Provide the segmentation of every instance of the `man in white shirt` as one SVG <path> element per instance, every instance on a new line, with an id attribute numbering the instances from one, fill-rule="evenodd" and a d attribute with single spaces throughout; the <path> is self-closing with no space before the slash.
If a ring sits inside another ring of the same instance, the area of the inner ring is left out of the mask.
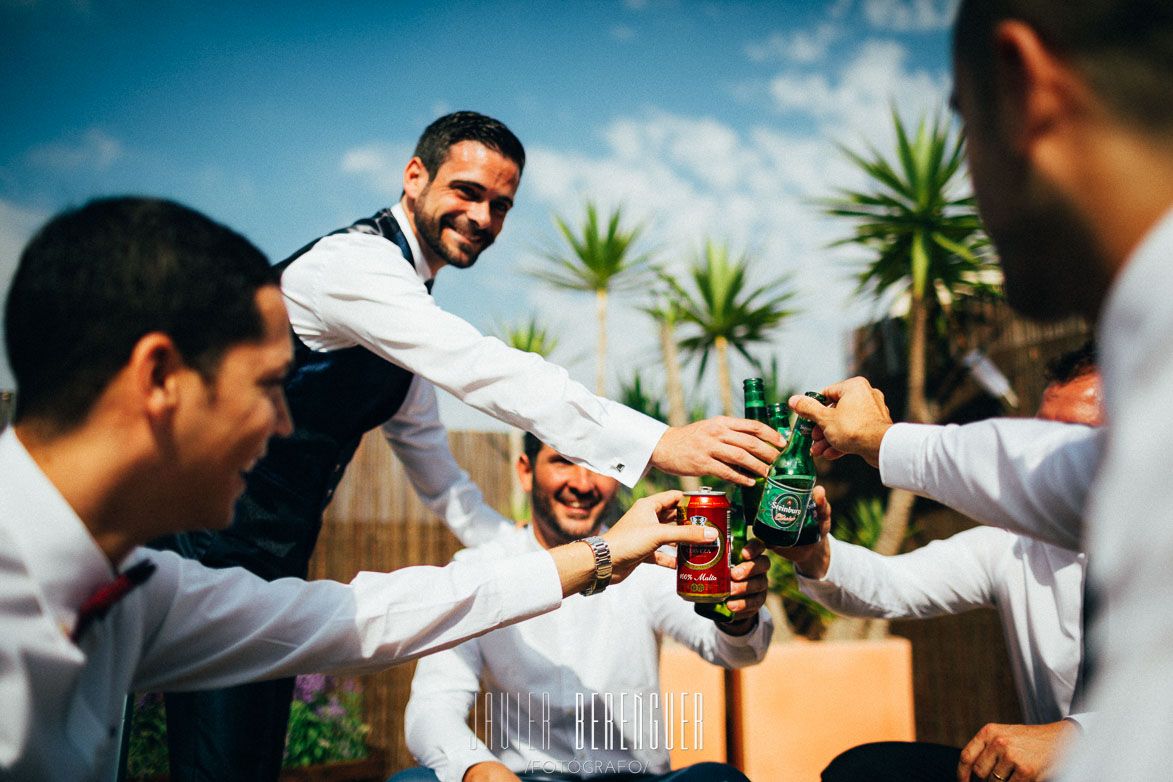
<path id="1" fill-rule="evenodd" d="M 833 610 L 844 615 L 892 618 L 922 618 L 963 612 L 978 607 L 995 607 L 1001 616 L 1025 725 L 986 724 L 964 748 L 924 743 L 883 742 L 855 747 L 836 758 L 823 772 L 823 782 L 907 780 L 969 780 L 972 773 L 985 780 L 1000 762 L 1025 782 L 1052 777 L 1068 741 L 1089 724 L 1090 715 L 1077 712 L 1083 705 L 1075 703 L 1083 657 L 1082 610 L 1086 555 L 1003 529 L 981 525 L 909 553 L 888 558 L 824 535 L 823 542 L 807 547 L 779 550 L 794 561 L 801 591 Z M 1052 362 L 1037 418 L 1095 426 L 1100 424 L 1100 397 L 1093 342 Z M 934 473 L 927 473 L 927 484 L 911 488 L 921 495 L 937 496 Z M 891 451 L 888 460 L 916 461 L 920 454 Z M 824 523 L 829 527 L 830 516 L 824 507 Z"/>
<path id="2" fill-rule="evenodd" d="M 955 103 L 966 125 L 968 162 L 984 224 L 997 247 L 1009 302 L 1022 313 L 1044 319 L 1079 313 L 1095 324 L 1103 384 L 1105 431 L 1062 445 L 1058 437 L 1028 460 L 1005 461 L 1004 445 L 993 439 L 988 455 L 1006 470 L 1000 493 L 1012 493 L 1042 511 L 1020 516 L 1034 529 L 1017 528 L 1061 543 L 1082 540 L 1089 557 L 1089 585 L 1103 611 L 1093 614 L 1087 641 L 1096 663 L 1088 704 L 1098 720 L 1064 764 L 1062 780 L 1168 779 L 1168 741 L 1173 729 L 1173 618 L 1166 606 L 1173 589 L 1173 526 L 1163 522 L 1173 514 L 1173 484 L 1167 467 L 1173 440 L 1173 318 L 1167 292 L 1173 289 L 1173 58 L 1173 5 L 1164 0 L 961 0 L 954 36 Z M 886 427 L 879 417 L 842 443 L 828 437 L 838 451 L 853 441 L 882 461 L 889 436 L 918 436 L 915 430 Z M 1090 487 L 1072 477 L 1090 466 L 1095 475 Z M 876 405 L 866 392 L 848 405 Z M 835 430 L 835 414 L 817 421 Z"/>
<path id="3" fill-rule="evenodd" d="M 748 485 L 751 473 L 765 474 L 781 442 L 775 430 L 756 422 L 722 417 L 674 428 L 594 394 L 536 354 L 514 350 L 435 305 L 430 286 L 442 267 L 470 268 L 501 231 L 519 185 L 526 154 L 518 138 L 499 121 L 474 112 L 456 112 L 437 119 L 422 134 L 403 175 L 403 196 L 395 205 L 310 243 L 280 264 L 281 285 L 295 340 L 295 362 L 286 387 L 294 428 L 291 437 L 277 443 L 251 473 L 230 529 L 191 535 L 167 544 L 213 567 L 242 566 L 266 578 L 305 575 L 326 507 L 363 433 L 381 426 L 423 502 L 468 546 L 491 539 L 513 524 L 485 505 L 481 493 L 454 461 L 438 416 L 434 385 L 505 423 L 539 435 L 569 458 L 632 487 L 649 466 L 674 474 L 708 475 Z M 250 685 L 235 691 L 167 696 L 172 782 L 262 782 L 278 776 L 293 680 Z"/>
<path id="4" fill-rule="evenodd" d="M 484 566 L 417 567 L 386 574 L 362 573 L 349 584 L 284 578 L 270 583 L 240 568 L 214 570 L 170 552 L 146 551 L 140 545 L 159 534 L 226 525 L 249 468 L 262 456 L 271 437 L 291 432 L 282 387 L 292 359 L 287 316 L 271 266 L 247 240 L 185 207 L 155 199 L 121 198 L 95 201 L 53 219 L 28 243 L 14 276 L 5 308 L 5 339 L 18 390 L 13 425 L 0 436 L 0 702 L 0 778 L 18 780 L 113 780 L 123 705 L 131 688 L 183 690 L 320 671 L 372 671 L 440 649 L 495 627 L 557 608 L 563 597 L 624 577 L 665 542 L 705 540 L 704 530 L 662 523 L 682 494 L 669 491 L 638 502 L 594 547 L 576 543 Z"/>
<path id="5" fill-rule="evenodd" d="M 746 545 L 747 560 L 735 567 L 730 607 L 736 610 L 735 621 L 722 625 L 701 617 L 676 593 L 674 573 L 661 568 L 645 568 L 599 598 L 568 599 L 558 612 L 494 631 L 418 662 L 404 719 L 408 748 L 424 766 L 399 773 L 394 782 L 484 782 L 557 777 L 668 778 L 675 780 L 746 780 L 733 766 L 707 762 L 670 773 L 668 745 L 690 737 L 669 736 L 668 699 L 679 695 L 659 691 L 659 648 L 667 634 L 713 663 L 734 669 L 760 662 L 772 636 L 772 622 L 764 604 L 769 563 L 757 539 Z M 456 561 L 486 563 L 579 540 L 598 533 L 617 490 L 617 481 L 573 464 L 529 433 L 516 469 L 532 500 L 533 522 L 492 542 L 457 554 Z M 473 728 L 484 729 L 484 740 L 478 738 Z"/>

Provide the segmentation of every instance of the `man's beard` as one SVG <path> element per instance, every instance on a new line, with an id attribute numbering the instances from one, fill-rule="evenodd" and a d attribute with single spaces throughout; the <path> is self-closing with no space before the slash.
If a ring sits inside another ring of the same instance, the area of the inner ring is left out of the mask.
<path id="1" fill-rule="evenodd" d="M 570 543 L 596 533 L 607 516 L 607 507 L 599 514 L 594 525 L 591 530 L 580 534 L 571 532 L 562 526 L 553 510 L 553 504 L 550 495 L 538 489 L 536 482 L 531 494 L 533 523 L 540 525 L 545 533 L 556 538 L 558 544 Z"/>
<path id="2" fill-rule="evenodd" d="M 460 231 L 454 220 L 449 220 L 446 226 L 444 217 L 437 217 L 427 209 L 426 198 L 428 189 L 425 189 L 417 200 L 417 206 L 414 216 L 414 223 L 421 239 L 428 247 L 448 265 L 458 268 L 468 268 L 474 264 L 481 253 L 493 243 L 494 237 L 487 231 L 480 229 L 474 232 L 482 241 L 479 249 L 474 250 L 470 248 L 461 255 L 456 255 L 443 243 L 442 234 L 445 227 L 450 227 L 463 235 L 464 231 Z"/>
<path id="3" fill-rule="evenodd" d="M 1027 209 L 1020 210 L 1011 224 L 989 230 L 999 255 L 1004 277 L 1004 292 L 1011 307 L 1024 316 L 1039 321 L 1055 321 L 1071 315 L 1082 315 L 1094 322 L 1097 308 L 1109 282 L 1104 279 L 1094 238 L 1073 208 L 1055 195 L 1036 192 L 1036 198 Z"/>

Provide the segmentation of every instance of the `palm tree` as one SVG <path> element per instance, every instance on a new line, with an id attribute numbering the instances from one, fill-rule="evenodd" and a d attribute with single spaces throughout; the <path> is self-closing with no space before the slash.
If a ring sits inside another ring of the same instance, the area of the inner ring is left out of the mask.
<path id="1" fill-rule="evenodd" d="M 557 339 L 548 333 L 547 329 L 538 322 L 536 318 L 531 317 L 528 322 L 498 325 L 497 330 L 500 339 L 515 349 L 536 353 L 544 358 L 549 356 L 557 346 Z M 514 518 L 523 518 L 529 505 L 515 472 L 511 469 L 510 509 Z M 509 466 L 515 465 L 523 450 L 523 433 L 515 427 L 511 427 L 508 432 L 509 454 Z"/>
<path id="2" fill-rule="evenodd" d="M 858 275 L 858 293 L 873 299 L 898 292 L 908 297 L 907 420 L 932 424 L 936 417 L 925 387 L 929 316 L 948 309 L 953 300 L 969 291 L 990 290 L 982 274 L 993 266 L 983 251 L 987 246 L 972 194 L 959 192 L 963 185 L 963 135 L 953 132 L 946 116 L 939 115 L 930 125 L 922 117 L 914 137 L 910 137 L 898 114 L 892 111 L 897 145 L 894 163 L 868 145 L 866 156 L 841 147 L 846 155 L 870 178 L 870 188 L 858 191 L 842 190 L 838 198 L 825 201 L 825 213 L 851 219 L 855 224 L 853 234 L 835 243 L 861 245 L 876 255 Z M 913 501 L 912 494 L 895 490 L 889 495 L 883 535 L 875 548 L 882 553 L 895 553 L 903 540 Z"/>
<path id="3" fill-rule="evenodd" d="M 544 358 L 548 357 L 556 348 L 558 343 L 557 338 L 551 335 L 545 327 L 539 323 L 536 317 L 532 317 L 526 322 L 501 324 L 497 329 L 503 342 L 516 349 L 528 352 L 536 353 Z"/>
<path id="4" fill-rule="evenodd" d="M 683 426 L 689 422 L 685 407 L 685 401 L 681 376 L 676 330 L 684 315 L 683 307 L 679 298 L 672 293 L 678 286 L 663 270 L 656 271 L 662 285 L 652 291 L 652 300 L 650 304 L 640 309 L 652 317 L 657 324 L 660 340 L 661 354 L 665 372 L 666 394 L 668 403 L 667 422 L 672 426 Z"/>
<path id="5" fill-rule="evenodd" d="M 661 354 L 665 377 L 665 393 L 668 405 L 666 422 L 676 427 L 687 425 L 690 420 L 686 405 L 682 381 L 676 330 L 684 315 L 679 298 L 674 294 L 675 282 L 662 270 L 656 270 L 661 284 L 651 292 L 651 303 L 639 309 L 651 316 L 656 323 L 659 335 Z M 680 486 L 687 491 L 697 491 L 701 484 L 700 477 L 684 476 L 679 479 Z M 699 418 L 704 418 L 703 411 Z"/>
<path id="6" fill-rule="evenodd" d="M 908 297 L 908 419 L 929 424 L 936 420 L 925 389 L 926 350 L 929 318 L 934 309 L 945 308 L 966 288 L 988 290 L 982 274 L 994 266 L 981 250 L 987 246 L 972 194 L 956 193 L 964 183 L 962 135 L 952 132 L 947 118 L 938 117 L 930 126 L 922 118 L 914 138 L 910 138 L 899 116 L 892 112 L 898 142 L 894 165 L 869 146 L 867 158 L 843 147 L 843 151 L 871 178 L 872 190 L 842 191 L 839 198 L 826 202 L 826 213 L 855 220 L 855 233 L 834 244 L 858 244 L 877 254 L 858 275 L 858 293 L 875 298 L 897 291 Z"/>
<path id="7" fill-rule="evenodd" d="M 602 227 L 595 204 L 588 202 L 586 206 L 586 219 L 578 235 L 561 216 L 555 216 L 555 223 L 572 251 L 569 257 L 554 251 L 543 255 L 556 266 L 554 270 L 532 270 L 531 274 L 555 286 L 572 290 L 593 291 L 596 297 L 597 335 L 596 374 L 596 392 L 601 396 L 605 394 L 606 358 L 606 319 L 608 293 L 637 288 L 645 279 L 649 254 L 632 255 L 632 246 L 642 231 L 641 226 L 626 230 L 621 227 L 621 209 L 615 209 L 606 220 L 606 227 Z"/>
<path id="8" fill-rule="evenodd" d="M 790 288 L 791 275 L 784 275 L 756 289 L 747 289 L 746 275 L 750 262 L 746 255 L 732 261 L 726 246 L 707 241 L 703 253 L 695 258 L 689 274 L 696 292 L 695 297 L 676 282 L 671 283 L 679 298 L 685 322 L 695 327 L 697 333 L 684 339 L 679 345 L 687 354 L 700 358 L 698 376 L 704 373 L 710 352 L 715 353 L 722 410 L 727 415 L 734 415 L 728 360 L 728 352 L 731 347 L 752 363 L 757 364 L 747 349 L 753 344 L 767 341 L 770 332 L 795 312 L 782 306 L 795 294 Z"/>

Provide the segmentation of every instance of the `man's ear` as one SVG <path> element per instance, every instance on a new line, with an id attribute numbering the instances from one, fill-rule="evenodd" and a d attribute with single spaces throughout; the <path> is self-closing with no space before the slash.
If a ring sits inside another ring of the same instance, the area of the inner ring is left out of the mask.
<path id="1" fill-rule="evenodd" d="M 528 455 L 523 453 L 519 457 L 515 467 L 521 488 L 527 493 L 532 492 L 533 475 L 532 466 Z"/>
<path id="2" fill-rule="evenodd" d="M 412 158 L 405 168 L 403 179 L 403 189 L 406 196 L 414 202 L 419 196 L 430 181 L 430 176 L 421 159 L 417 156 Z"/>
<path id="3" fill-rule="evenodd" d="M 165 334 L 153 332 L 142 337 L 134 346 L 128 365 L 135 391 L 139 395 L 144 409 L 153 420 L 162 420 L 172 412 L 178 403 L 180 394 L 179 383 L 182 371 L 191 371 L 172 339 Z"/>
<path id="4" fill-rule="evenodd" d="M 1067 61 L 1061 58 L 1042 41 L 1034 29 L 1021 21 L 1009 20 L 999 24 L 994 33 L 996 68 L 994 82 L 998 89 L 998 113 L 1005 139 L 1020 154 L 1030 154 L 1037 142 L 1045 139 L 1081 108 L 1080 102 L 1088 97 L 1088 91 L 1082 80 Z"/>

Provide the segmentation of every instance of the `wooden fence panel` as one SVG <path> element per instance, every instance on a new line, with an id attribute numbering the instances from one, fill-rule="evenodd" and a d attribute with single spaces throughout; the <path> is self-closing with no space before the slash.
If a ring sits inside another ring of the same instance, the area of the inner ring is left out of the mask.
<path id="1" fill-rule="evenodd" d="M 445 525 L 423 506 L 411 488 L 404 471 L 378 430 L 366 435 L 324 518 L 323 528 L 310 565 L 310 578 L 327 578 L 346 582 L 361 570 L 387 571 L 411 565 L 444 565 L 461 546 Z M 402 719 L 415 666 L 414 662 L 396 666 L 378 674 L 359 677 L 365 696 L 365 716 L 371 727 L 370 743 L 387 751 L 387 775 L 415 764 L 404 744 Z M 456 459 L 485 493 L 488 504 L 504 512 L 510 488 L 507 436 L 503 433 L 455 432 L 448 437 Z"/>

